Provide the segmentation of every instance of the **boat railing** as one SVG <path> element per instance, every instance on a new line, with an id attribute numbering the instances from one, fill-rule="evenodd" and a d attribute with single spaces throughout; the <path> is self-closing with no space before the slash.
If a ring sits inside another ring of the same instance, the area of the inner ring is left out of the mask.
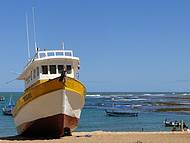
<path id="1" fill-rule="evenodd" d="M 39 51 L 35 54 L 34 58 L 33 58 L 26 64 L 25 69 L 36 59 L 40 59 L 50 57 L 73 57 L 73 51 L 71 50 L 45 50 L 43 51 Z"/>
<path id="2" fill-rule="evenodd" d="M 73 52 L 70 50 L 49 50 L 47 51 L 41 51 L 37 52 L 36 56 L 35 54 L 35 59 L 43 58 L 48 57 L 73 57 Z"/>

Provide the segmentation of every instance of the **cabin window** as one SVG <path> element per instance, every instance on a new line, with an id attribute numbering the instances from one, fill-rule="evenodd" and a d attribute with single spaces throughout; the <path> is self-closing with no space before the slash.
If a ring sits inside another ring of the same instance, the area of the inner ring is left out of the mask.
<path id="1" fill-rule="evenodd" d="M 37 76 L 39 76 L 39 67 L 37 67 L 36 71 L 37 69 Z"/>
<path id="2" fill-rule="evenodd" d="M 30 76 L 32 82 L 32 70 Z"/>
<path id="3" fill-rule="evenodd" d="M 63 52 L 56 52 L 56 56 L 63 56 Z"/>
<path id="4" fill-rule="evenodd" d="M 42 65 L 42 74 L 48 74 L 48 66 L 46 65 Z"/>
<path id="5" fill-rule="evenodd" d="M 39 54 L 40 58 L 46 57 L 46 54 L 45 53 L 41 53 Z"/>
<path id="6" fill-rule="evenodd" d="M 67 65 L 66 68 L 67 73 L 70 74 L 71 74 L 71 68 L 72 70 L 71 65 Z"/>
<path id="7" fill-rule="evenodd" d="M 71 53 L 72 52 L 65 52 L 65 56 L 72 56 Z"/>
<path id="8" fill-rule="evenodd" d="M 47 55 L 50 56 L 54 56 L 54 52 L 48 52 Z"/>
<path id="9" fill-rule="evenodd" d="M 30 81 L 30 78 L 28 76 L 27 83 L 28 85 Z"/>
<path id="10" fill-rule="evenodd" d="M 27 76 L 26 83 L 29 84 L 30 80 L 30 75 L 28 78 Z"/>
<path id="11" fill-rule="evenodd" d="M 33 72 L 33 79 L 37 78 L 36 77 L 36 69 L 34 69 Z"/>
<path id="12" fill-rule="evenodd" d="M 58 65 L 58 73 L 62 74 L 60 73 L 62 73 L 64 69 L 64 65 Z"/>
<path id="13" fill-rule="evenodd" d="M 49 66 L 50 68 L 50 74 L 56 74 L 56 65 L 51 65 Z"/>

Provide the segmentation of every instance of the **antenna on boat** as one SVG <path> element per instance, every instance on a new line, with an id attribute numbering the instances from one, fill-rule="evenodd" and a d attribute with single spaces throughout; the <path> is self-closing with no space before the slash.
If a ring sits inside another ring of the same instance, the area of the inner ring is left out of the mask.
<path id="1" fill-rule="evenodd" d="M 64 51 L 64 42 L 62 40 L 61 46 Z"/>
<path id="2" fill-rule="evenodd" d="M 32 11 L 33 19 L 33 25 L 34 39 L 34 43 L 36 53 L 38 50 L 37 45 L 37 43 L 36 40 L 37 42 L 36 37 L 36 31 L 35 18 L 35 12 L 34 14 L 35 10 L 35 7 L 32 7 Z"/>
<path id="3" fill-rule="evenodd" d="M 27 41 L 27 45 L 28 55 L 28 59 L 30 59 L 30 46 L 29 48 L 30 45 L 29 38 L 28 25 L 28 17 L 27 12 L 25 16 L 26 16 L 26 31 Z"/>

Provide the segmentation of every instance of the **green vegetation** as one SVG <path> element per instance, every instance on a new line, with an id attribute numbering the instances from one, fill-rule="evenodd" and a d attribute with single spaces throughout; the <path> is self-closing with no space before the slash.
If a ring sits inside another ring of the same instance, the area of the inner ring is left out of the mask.
<path id="1" fill-rule="evenodd" d="M 162 108 L 160 109 L 156 109 L 155 112 L 173 112 L 186 111 L 190 111 L 190 108 Z"/>
<path id="2" fill-rule="evenodd" d="M 190 105 L 182 104 L 183 103 L 171 102 L 145 102 L 146 104 L 150 104 L 156 106 L 184 106 L 182 105 L 190 106 Z"/>

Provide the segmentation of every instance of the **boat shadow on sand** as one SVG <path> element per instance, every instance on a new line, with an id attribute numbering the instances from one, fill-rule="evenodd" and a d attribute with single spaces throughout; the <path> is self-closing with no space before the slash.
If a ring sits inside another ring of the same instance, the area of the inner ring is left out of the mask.
<path id="1" fill-rule="evenodd" d="M 14 136 L 0 137 L 0 140 L 7 140 L 11 141 L 15 140 L 19 141 L 30 140 L 49 140 L 56 139 L 60 139 L 64 137 L 66 137 L 66 136 L 58 137 L 38 137 L 40 136 L 34 137 L 36 136 L 31 137 L 27 137 L 16 135 Z M 89 134 L 85 134 L 87 135 L 79 135 L 75 136 L 75 135 L 73 136 L 79 138 L 80 137 L 87 137 L 88 138 L 93 136 Z M 67 135 L 68 138 L 68 136 L 72 136 L 73 135 Z"/>
<path id="2" fill-rule="evenodd" d="M 36 136 L 32 137 L 25 137 L 17 135 L 14 136 L 0 137 L 0 140 L 10 140 L 8 141 L 19 140 L 17 141 L 22 140 L 24 141 L 25 140 L 48 140 L 55 139 L 59 139 L 62 137 L 34 137 Z"/>
<path id="3" fill-rule="evenodd" d="M 24 136 L 24 135 L 6 136 L 8 137 L 0 137 L 0 140 L 11 140 L 9 141 L 16 140 L 45 140 L 56 139 L 60 139 L 62 137 L 68 136 L 72 136 L 72 134 L 69 128 L 69 131 L 68 128 L 65 128 L 64 135 L 62 136 L 57 136 L 49 134 L 48 135 L 46 134 L 39 136 L 41 135 L 34 135 L 28 134 Z"/>

